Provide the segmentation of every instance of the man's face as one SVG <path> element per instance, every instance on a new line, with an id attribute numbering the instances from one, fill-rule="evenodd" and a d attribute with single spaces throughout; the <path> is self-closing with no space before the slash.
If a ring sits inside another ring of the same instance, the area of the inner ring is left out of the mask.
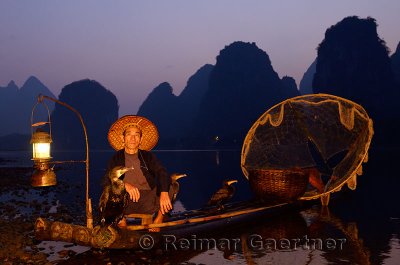
<path id="1" fill-rule="evenodd" d="M 125 144 L 125 148 L 130 149 L 138 149 L 139 146 L 141 141 L 141 133 L 138 127 L 130 127 L 125 130 L 124 140 Z"/>

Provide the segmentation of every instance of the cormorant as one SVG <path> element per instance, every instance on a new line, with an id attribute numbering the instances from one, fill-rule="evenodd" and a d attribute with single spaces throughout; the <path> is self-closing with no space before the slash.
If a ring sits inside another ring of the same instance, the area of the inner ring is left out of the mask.
<path id="1" fill-rule="evenodd" d="M 171 176 L 171 184 L 173 193 L 171 203 L 173 203 L 176 199 L 177 194 L 179 191 L 179 186 L 180 186 L 177 180 L 183 177 L 185 177 L 188 175 L 184 174 L 173 173 Z"/>
<path id="2" fill-rule="evenodd" d="M 237 182 L 237 180 L 227 180 L 223 182 L 223 187 L 219 189 L 216 193 L 213 194 L 211 198 L 206 205 L 210 206 L 214 206 L 214 205 L 218 206 L 219 209 L 223 208 L 223 204 L 227 201 L 231 199 L 234 194 L 235 190 L 235 186 L 230 185 Z"/>
<path id="3" fill-rule="evenodd" d="M 126 192 L 124 182 L 119 178 L 129 170 L 134 169 L 121 166 L 117 166 L 108 172 L 108 177 L 110 181 L 109 184 L 104 187 L 103 192 L 100 198 L 99 207 L 100 214 L 101 220 L 101 225 L 104 226 L 104 225 L 117 224 L 123 217 L 123 212 L 128 202 L 129 198 L 129 194 Z"/>

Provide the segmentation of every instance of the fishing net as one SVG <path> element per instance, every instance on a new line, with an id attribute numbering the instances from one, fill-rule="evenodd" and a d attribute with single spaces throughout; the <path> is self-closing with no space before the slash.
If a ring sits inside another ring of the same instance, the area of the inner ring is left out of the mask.
<path id="1" fill-rule="evenodd" d="M 367 113 L 360 105 L 340 97 L 324 94 L 314 94 L 291 98 L 276 105 L 267 111 L 253 124 L 246 137 L 242 148 L 241 161 L 242 170 L 256 194 L 264 198 L 282 200 L 322 198 L 329 201 L 329 194 L 339 190 L 346 182 L 350 189 L 356 189 L 356 176 L 362 174 L 362 163 L 368 161 L 368 150 L 373 134 L 373 124 Z"/>

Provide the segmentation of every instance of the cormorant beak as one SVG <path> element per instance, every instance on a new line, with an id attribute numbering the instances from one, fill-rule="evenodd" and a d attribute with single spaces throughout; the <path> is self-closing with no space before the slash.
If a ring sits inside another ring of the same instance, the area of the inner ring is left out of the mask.
<path id="1" fill-rule="evenodd" d="M 121 176 L 130 170 L 133 170 L 133 167 L 125 167 L 121 169 L 120 170 L 120 171 L 118 175 Z"/>
<path id="2" fill-rule="evenodd" d="M 180 174 L 175 176 L 175 180 L 177 180 L 183 177 L 186 177 L 188 175 L 184 174 Z"/>
<path id="3" fill-rule="evenodd" d="M 114 181 L 118 180 L 121 176 L 127 172 L 127 171 L 135 169 L 132 167 L 128 167 L 130 168 L 125 167 L 124 168 L 117 170 L 117 175 L 118 177 L 114 179 Z"/>
<path id="4" fill-rule="evenodd" d="M 239 181 L 235 180 L 234 180 L 227 181 L 227 184 L 230 185 L 234 183 L 237 183 Z"/>

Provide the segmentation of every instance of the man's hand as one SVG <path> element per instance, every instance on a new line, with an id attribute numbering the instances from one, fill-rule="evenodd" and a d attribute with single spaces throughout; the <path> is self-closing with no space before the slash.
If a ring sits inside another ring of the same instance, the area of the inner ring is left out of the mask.
<path id="1" fill-rule="evenodd" d="M 134 186 L 128 183 L 125 183 L 125 188 L 129 195 L 131 200 L 134 202 L 138 202 L 138 201 L 140 197 L 140 193 L 138 189 Z"/>
<path id="2" fill-rule="evenodd" d="M 169 197 L 168 192 L 161 192 L 160 197 L 160 208 L 161 212 L 163 215 L 170 211 L 172 209 L 172 205 Z"/>

